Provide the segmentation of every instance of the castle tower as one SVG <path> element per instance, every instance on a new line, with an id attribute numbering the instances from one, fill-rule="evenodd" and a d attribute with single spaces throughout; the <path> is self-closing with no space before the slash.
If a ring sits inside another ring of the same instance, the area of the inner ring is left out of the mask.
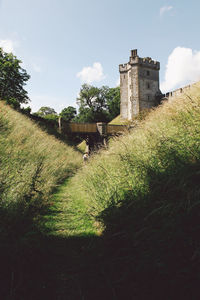
<path id="1" fill-rule="evenodd" d="M 149 57 L 144 58 L 140 58 L 137 54 L 137 49 L 131 51 L 131 55 L 128 63 L 119 65 L 120 79 L 120 96 L 121 94 L 120 112 L 121 118 L 130 120 L 140 112 L 141 110 L 155 106 L 157 103 L 157 97 L 160 93 L 159 86 L 159 78 L 160 62 L 154 61 Z"/>

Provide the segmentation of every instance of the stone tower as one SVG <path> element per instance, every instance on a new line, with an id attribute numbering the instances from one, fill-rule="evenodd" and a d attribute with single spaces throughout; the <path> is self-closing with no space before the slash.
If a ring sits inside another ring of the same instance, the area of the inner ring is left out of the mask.
<path id="1" fill-rule="evenodd" d="M 121 118 L 130 120 L 140 112 L 141 110 L 155 106 L 157 103 L 157 98 L 160 94 L 159 85 L 159 77 L 160 63 L 151 59 L 150 57 L 140 58 L 137 54 L 137 49 L 131 51 L 131 55 L 128 63 L 119 65 L 120 79 L 120 92 L 121 96 L 120 111 Z"/>

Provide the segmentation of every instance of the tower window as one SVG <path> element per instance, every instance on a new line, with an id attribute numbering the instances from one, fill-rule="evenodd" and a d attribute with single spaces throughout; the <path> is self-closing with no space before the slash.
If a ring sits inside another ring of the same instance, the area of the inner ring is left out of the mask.
<path id="1" fill-rule="evenodd" d="M 124 74 L 124 78 L 125 80 L 125 76 Z"/>
<path id="2" fill-rule="evenodd" d="M 150 71 L 147 70 L 146 75 L 149 76 L 150 75 Z"/>
<path id="3" fill-rule="evenodd" d="M 147 83 L 147 88 L 150 89 L 150 83 Z"/>
<path id="4" fill-rule="evenodd" d="M 148 94 L 147 96 L 147 100 L 149 101 L 150 100 L 150 96 Z"/>

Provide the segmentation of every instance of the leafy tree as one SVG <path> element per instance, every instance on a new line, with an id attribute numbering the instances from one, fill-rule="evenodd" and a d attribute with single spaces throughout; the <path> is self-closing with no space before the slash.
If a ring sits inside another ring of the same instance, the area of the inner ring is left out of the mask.
<path id="1" fill-rule="evenodd" d="M 44 115 L 44 119 L 50 120 L 57 121 L 59 117 L 57 114 L 49 114 L 45 116 Z"/>
<path id="2" fill-rule="evenodd" d="M 31 107 L 27 106 L 29 107 L 23 108 L 25 107 L 21 108 L 21 112 L 24 114 L 29 115 L 31 114 Z"/>
<path id="3" fill-rule="evenodd" d="M 109 118 L 108 117 L 107 109 L 106 104 L 106 95 L 108 91 L 109 88 L 105 86 L 98 88 L 87 84 L 83 84 L 78 98 L 77 97 L 77 102 L 80 108 L 79 109 L 79 114 L 76 119 L 76 121 L 83 122 L 107 122 Z"/>
<path id="4" fill-rule="evenodd" d="M 74 122 L 81 123 L 89 123 L 96 122 L 94 114 L 94 112 L 91 108 L 87 107 L 80 106 L 79 110 L 79 114 L 73 119 Z"/>
<path id="5" fill-rule="evenodd" d="M 106 98 L 107 96 L 107 105 L 110 119 L 112 120 L 113 119 L 120 114 L 120 87 L 116 87 L 114 88 L 110 88 L 108 92 Z"/>
<path id="6" fill-rule="evenodd" d="M 71 106 L 67 106 L 69 107 L 63 109 L 60 114 L 60 115 L 65 121 L 70 122 L 74 119 L 77 113 L 76 110 L 77 109 Z"/>
<path id="7" fill-rule="evenodd" d="M 115 117 L 120 113 L 119 107 L 120 99 L 120 94 L 119 87 L 115 88 L 110 88 L 106 86 L 102 86 L 101 89 L 87 84 L 83 84 L 78 98 L 77 97 L 77 102 L 79 106 L 79 113 L 75 120 L 77 122 L 108 122 Z"/>
<path id="8" fill-rule="evenodd" d="M 16 108 L 20 108 L 20 104 L 24 103 L 27 104 L 29 100 L 28 96 L 27 91 L 24 90 L 24 86 L 30 77 L 26 72 L 20 65 L 22 62 L 18 59 L 12 53 L 8 53 L 4 52 L 2 48 L 0 48 L 0 99 L 5 100 L 10 104 Z"/>
<path id="9" fill-rule="evenodd" d="M 54 116 L 58 114 L 56 112 L 53 108 L 45 106 L 43 107 L 42 107 L 38 110 L 36 114 L 41 117 L 45 117 L 49 115 L 54 115 Z"/>

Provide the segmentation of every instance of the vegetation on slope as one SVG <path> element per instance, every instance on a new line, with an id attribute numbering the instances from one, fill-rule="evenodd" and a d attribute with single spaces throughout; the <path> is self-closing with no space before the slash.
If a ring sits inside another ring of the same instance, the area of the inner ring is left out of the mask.
<path id="1" fill-rule="evenodd" d="M 86 211 L 92 220 L 102 223 L 103 233 L 112 252 L 105 255 L 111 257 L 105 272 L 110 275 L 110 282 L 117 295 L 124 295 L 124 299 L 131 291 L 136 297 L 147 297 L 149 292 L 159 299 L 191 299 L 198 288 L 198 278 L 200 239 L 199 235 L 200 197 L 200 95 L 200 86 L 196 85 L 189 94 L 173 100 L 171 103 L 166 103 L 148 115 L 147 119 L 129 134 L 116 140 L 108 151 L 104 151 L 92 159 L 89 164 L 79 171 L 70 183 L 71 196 L 74 201 L 80 198 L 86 207 Z"/>
<path id="2" fill-rule="evenodd" d="M 16 252 L 14 263 L 12 258 L 8 268 L 2 268 L 1 280 L 4 284 L 3 297 L 9 289 L 8 299 L 57 299 L 61 300 L 70 299 L 196 299 L 199 286 L 199 258 L 200 240 L 199 236 L 200 164 L 200 87 L 196 86 L 191 93 L 164 105 L 149 114 L 143 122 L 129 134 L 110 143 L 110 149 L 96 155 L 78 171 L 76 175 L 63 185 L 54 196 L 55 205 L 51 208 L 51 214 L 44 220 L 55 222 L 53 235 L 43 236 L 21 251 Z M 15 117 L 9 108 L 1 105 L 1 151 L 6 154 L 0 156 L 4 165 L 1 185 L 7 193 L 3 206 L 6 213 L 6 199 L 14 199 L 22 191 L 33 190 L 23 186 L 22 177 L 29 173 L 26 182 L 32 187 L 37 185 L 33 193 L 22 192 L 22 209 L 17 205 L 17 211 L 11 201 L 10 212 L 17 216 L 15 224 L 21 224 L 21 228 L 27 227 L 24 209 L 27 206 L 31 216 L 36 216 L 30 204 L 38 210 L 37 196 L 33 198 L 39 189 L 44 204 L 56 182 L 71 174 L 80 164 L 80 156 L 73 151 L 69 156 L 69 161 L 65 161 L 69 149 L 62 144 L 63 154 L 58 146 L 49 144 L 45 134 L 40 132 L 42 137 L 41 144 L 35 130 L 31 131 L 33 125 L 27 127 L 29 135 L 18 140 L 11 138 L 14 128 L 12 124 L 18 126 L 13 137 L 17 136 L 19 132 L 24 130 L 24 125 L 20 128 L 20 123 L 8 121 Z M 31 180 L 31 174 L 37 174 L 37 164 L 42 155 L 43 160 L 41 176 L 36 180 Z M 18 169 L 21 176 L 17 182 L 14 170 Z M 33 157 L 30 163 L 34 165 L 29 171 L 28 157 Z M 14 192 L 5 187 L 13 183 Z M 31 224 L 35 224 L 36 217 L 31 217 Z M 31 144 L 31 136 L 37 136 Z M 19 230 L 14 229 L 13 237 Z M 48 177 L 50 185 L 45 184 Z M 27 200 L 30 193 L 32 201 Z M 15 155 L 14 148 L 19 150 Z M 47 197 L 43 197 L 43 191 Z M 10 213 L 8 220 L 12 218 Z"/>
<path id="3" fill-rule="evenodd" d="M 1 187 L 0 198 L 1 202 L 0 207 L 1 218 L 0 222 L 1 228 L 1 235 L 12 235 L 14 239 L 19 235 L 23 235 L 31 230 L 30 226 L 37 223 L 38 218 L 50 204 L 50 195 L 57 184 L 61 182 L 66 178 L 72 175 L 81 164 L 81 156 L 70 147 L 60 142 L 39 129 L 36 125 L 27 118 L 19 113 L 13 110 L 2 102 L 0 102 L 0 161 L 1 165 L 0 176 L 0 189 Z"/>

